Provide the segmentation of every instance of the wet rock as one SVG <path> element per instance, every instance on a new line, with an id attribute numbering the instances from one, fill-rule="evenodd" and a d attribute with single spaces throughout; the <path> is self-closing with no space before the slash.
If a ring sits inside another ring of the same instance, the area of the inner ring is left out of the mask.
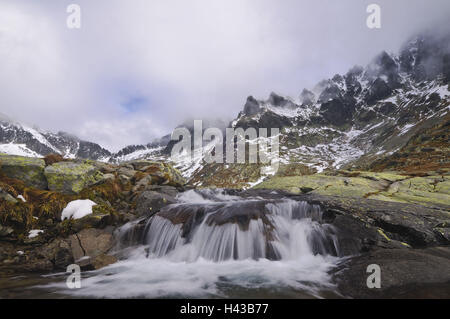
<path id="1" fill-rule="evenodd" d="M 18 156 L 0 154 L 0 160 L 1 170 L 6 176 L 23 181 L 26 185 L 35 187 L 41 189 L 47 189 L 47 181 L 44 174 L 45 163 L 43 159 Z"/>
<path id="2" fill-rule="evenodd" d="M 48 182 L 48 186 L 50 190 L 68 194 L 77 194 L 82 190 L 87 187 L 95 184 L 102 180 L 103 174 L 95 166 L 85 162 L 59 162 L 45 168 L 44 174 Z"/>
<path id="3" fill-rule="evenodd" d="M 449 292 L 448 285 L 450 281 L 450 249 L 447 247 L 435 247 L 437 248 L 417 249 L 379 249 L 351 259 L 335 271 L 335 279 L 339 290 L 344 296 L 358 298 L 447 298 Z M 367 271 L 367 267 L 372 264 L 376 264 L 380 266 L 381 272 L 381 289 L 369 289 L 367 286 L 367 278 L 370 274 Z"/>
<path id="4" fill-rule="evenodd" d="M 161 210 L 162 207 L 175 203 L 176 201 L 174 197 L 168 194 L 159 193 L 154 191 L 144 191 L 137 197 L 136 202 L 136 214 L 139 216 L 147 216 L 152 215 L 157 212 Z"/>
<path id="5" fill-rule="evenodd" d="M 92 229 L 85 229 L 78 233 L 71 236 L 70 235 L 71 251 L 74 260 L 78 260 L 86 256 L 93 258 L 105 254 L 112 248 L 114 243 L 112 234 L 110 231 L 106 230 L 95 229 L 91 228 Z"/>
<path id="6" fill-rule="evenodd" d="M 91 258 L 90 256 L 86 256 L 75 262 L 80 266 L 80 267 L 82 271 L 86 271 L 97 270 L 101 268 L 105 267 L 118 261 L 116 257 L 111 255 L 101 254 L 101 255 Z"/>

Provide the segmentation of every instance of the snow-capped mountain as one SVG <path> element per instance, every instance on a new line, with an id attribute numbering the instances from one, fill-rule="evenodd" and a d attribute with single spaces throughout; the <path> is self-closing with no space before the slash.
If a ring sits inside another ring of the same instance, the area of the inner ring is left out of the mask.
<path id="1" fill-rule="evenodd" d="M 450 95 L 449 89 L 450 77 L 450 35 L 436 37 L 430 34 L 423 34 L 413 38 L 404 45 L 398 54 L 381 53 L 366 67 L 355 66 L 343 75 L 336 75 L 320 82 L 312 90 L 304 89 L 297 98 L 290 98 L 272 93 L 267 100 L 257 100 L 253 96 L 248 97 L 243 110 L 230 125 L 235 128 L 280 128 L 280 164 L 287 166 L 304 165 L 311 171 L 321 172 L 326 169 L 352 168 L 368 168 L 373 162 L 390 156 L 407 144 L 410 139 L 425 130 L 448 120 Z M 198 169 L 194 174 L 194 184 L 199 185 L 211 184 L 220 185 L 222 179 L 227 181 L 220 186 L 230 186 L 234 183 L 239 184 L 238 180 L 228 179 L 229 175 L 242 176 L 242 167 L 206 165 Z M 262 177 L 252 170 L 243 176 L 252 176 L 245 181 L 250 184 Z"/>
<path id="2" fill-rule="evenodd" d="M 46 132 L 14 121 L 4 116 L 0 117 L 0 152 L 9 154 L 36 157 L 42 157 L 51 153 L 57 153 L 62 155 L 67 158 L 77 158 L 99 160 L 103 161 L 109 159 L 111 153 L 97 144 L 81 140 L 76 137 L 66 133 L 60 132 L 56 134 L 50 132 Z"/>
<path id="3" fill-rule="evenodd" d="M 441 123 L 448 118 L 450 94 L 449 90 L 450 76 L 450 34 L 439 36 L 425 33 L 408 41 L 397 54 L 383 52 L 374 58 L 366 67 L 356 66 L 343 75 L 336 75 L 320 82 L 312 89 L 303 89 L 296 99 L 272 93 L 267 100 L 258 100 L 251 96 L 247 100 L 242 111 L 228 126 L 236 128 L 279 128 L 281 165 L 298 165 L 317 172 L 332 168 L 367 167 L 373 162 L 390 156 L 406 145 L 411 138 L 420 132 Z M 43 156 L 50 153 L 57 153 L 70 158 L 86 158 L 114 163 L 139 159 L 168 160 L 174 143 L 168 135 L 146 145 L 130 145 L 116 153 L 112 153 L 97 144 L 84 141 L 68 134 L 43 132 L 7 119 L 0 119 L 0 152 L 30 156 Z M 210 185 L 227 186 L 253 183 L 262 179 L 257 168 L 226 165 L 205 164 L 200 155 L 194 162 L 189 157 L 174 164 L 195 185 Z M 223 129 L 227 126 L 211 122 L 205 124 L 203 128 L 216 127 Z M 204 153 L 214 150 L 214 145 L 205 145 Z M 193 132 L 192 121 L 182 125 Z"/>

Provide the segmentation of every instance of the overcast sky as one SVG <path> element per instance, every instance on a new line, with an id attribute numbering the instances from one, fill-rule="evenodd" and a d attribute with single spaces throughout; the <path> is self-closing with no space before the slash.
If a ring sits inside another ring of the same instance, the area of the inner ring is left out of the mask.
<path id="1" fill-rule="evenodd" d="M 307 0 L 72 0 L 68 1 L 60 0 L 0 0 L 0 112 L 18 120 L 35 124 L 42 129 L 72 133 L 83 139 L 96 142 L 114 151 L 128 144 L 146 143 L 171 131 L 173 127 L 187 118 L 219 117 L 227 120 L 237 115 L 249 94 L 263 100 L 273 91 L 296 98 L 304 87 L 310 88 L 318 81 L 346 71 L 355 64 L 365 65 L 381 50 L 396 52 L 404 41 L 414 33 L 439 21 L 447 23 L 450 16 L 450 0 L 421 1 L 405 0 Z M 382 11 L 382 27 L 378 30 L 366 28 L 366 6 L 371 3 L 380 4 Z M 81 5 L 81 29 L 68 29 L 66 8 L 71 2 Z"/>

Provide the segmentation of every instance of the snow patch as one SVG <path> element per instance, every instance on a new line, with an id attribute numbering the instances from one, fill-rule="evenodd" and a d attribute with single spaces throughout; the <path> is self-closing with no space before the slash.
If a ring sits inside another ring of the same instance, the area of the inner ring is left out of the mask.
<path id="1" fill-rule="evenodd" d="M 84 217 L 90 214 L 92 214 L 92 207 L 97 204 L 94 202 L 90 200 L 75 200 L 73 201 L 68 203 L 68 205 L 63 209 L 61 217 L 62 220 L 73 218 L 74 219 L 79 219 Z"/>
<path id="2" fill-rule="evenodd" d="M 38 236 L 39 234 L 45 232 L 42 230 L 30 230 L 29 233 L 28 238 L 34 238 Z"/>
<path id="3" fill-rule="evenodd" d="M 17 144 L 9 143 L 7 144 L 0 144 L 0 153 L 4 153 L 5 154 L 21 156 L 30 157 L 42 157 L 37 153 L 27 148 L 25 144 Z"/>

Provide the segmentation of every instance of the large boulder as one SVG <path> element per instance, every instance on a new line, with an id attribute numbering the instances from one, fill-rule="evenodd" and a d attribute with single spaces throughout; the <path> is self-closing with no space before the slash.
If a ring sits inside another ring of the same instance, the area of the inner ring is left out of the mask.
<path id="1" fill-rule="evenodd" d="M 45 168 L 44 174 L 48 182 L 48 187 L 50 190 L 68 194 L 77 194 L 83 189 L 99 182 L 103 179 L 103 175 L 97 167 L 86 162 L 59 162 Z"/>
<path id="2" fill-rule="evenodd" d="M 24 182 L 26 185 L 42 189 L 47 189 L 47 182 L 44 173 L 45 163 L 43 159 L 26 157 L 9 155 L 0 154 L 0 161 L 1 169 L 2 173 L 11 178 L 18 179 Z"/>

